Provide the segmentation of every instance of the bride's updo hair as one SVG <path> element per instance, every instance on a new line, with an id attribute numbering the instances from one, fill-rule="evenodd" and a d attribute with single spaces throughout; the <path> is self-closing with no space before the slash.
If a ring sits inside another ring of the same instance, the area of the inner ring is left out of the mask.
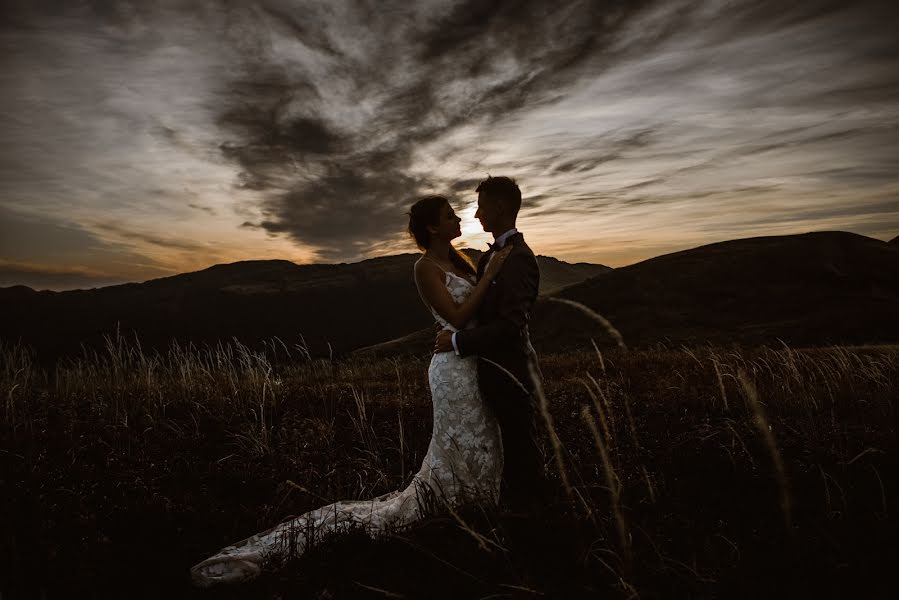
<path id="1" fill-rule="evenodd" d="M 431 241 L 431 235 L 427 228 L 431 226 L 438 226 L 442 209 L 450 203 L 447 198 L 439 195 L 425 196 L 414 203 L 408 214 L 409 218 L 408 232 L 422 251 L 426 251 L 430 247 Z M 476 275 L 476 270 L 470 259 L 451 245 L 449 257 L 453 265 L 462 271 L 471 275 Z"/>

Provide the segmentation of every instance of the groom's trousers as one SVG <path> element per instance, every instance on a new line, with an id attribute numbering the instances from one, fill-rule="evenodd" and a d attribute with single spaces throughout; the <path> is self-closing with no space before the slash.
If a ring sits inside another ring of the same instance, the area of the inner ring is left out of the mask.
<path id="1" fill-rule="evenodd" d="M 547 501 L 548 488 L 544 473 L 544 463 L 538 440 L 536 416 L 537 406 L 526 362 L 516 361 L 503 365 L 518 382 L 491 364 L 481 361 L 479 367 L 480 388 L 486 402 L 494 411 L 501 429 L 504 459 L 504 469 L 500 500 L 512 510 L 536 508 Z M 538 373 L 539 368 L 534 354 L 532 359 Z"/>

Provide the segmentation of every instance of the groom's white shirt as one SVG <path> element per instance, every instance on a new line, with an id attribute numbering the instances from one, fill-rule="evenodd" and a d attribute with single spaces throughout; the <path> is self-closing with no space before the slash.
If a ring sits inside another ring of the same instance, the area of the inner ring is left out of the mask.
<path id="1" fill-rule="evenodd" d="M 508 238 L 518 233 L 517 228 L 513 228 L 501 234 L 499 237 L 495 237 L 495 241 L 492 249 L 492 253 L 503 248 Z M 451 338 L 452 344 L 456 354 L 460 355 L 456 342 L 456 333 L 453 333 Z M 493 254 L 491 256 L 485 268 L 489 265 L 490 260 L 492 260 Z"/>
<path id="2" fill-rule="evenodd" d="M 503 248 L 508 238 L 518 233 L 517 228 L 512 228 L 499 236 L 495 238 L 494 249 L 497 250 Z"/>

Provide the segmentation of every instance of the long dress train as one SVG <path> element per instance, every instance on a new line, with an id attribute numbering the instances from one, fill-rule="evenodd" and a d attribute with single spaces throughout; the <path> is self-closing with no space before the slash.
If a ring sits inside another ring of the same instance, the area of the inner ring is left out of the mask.
<path id="1" fill-rule="evenodd" d="M 473 498 L 494 503 L 498 501 L 503 465 L 503 454 L 500 430 L 496 418 L 483 401 L 478 388 L 476 357 L 459 358 L 453 351 L 434 355 L 429 366 L 428 375 L 433 407 L 433 428 L 428 450 L 420 469 L 407 487 L 369 500 L 339 501 L 316 509 L 226 547 L 191 568 L 192 581 L 196 586 L 207 587 L 215 584 L 251 580 L 261 573 L 264 562 L 301 554 L 310 540 L 325 533 L 360 526 L 372 535 L 412 523 L 422 517 L 422 510 L 436 498 L 452 506 L 464 500 Z M 474 283 L 447 271 L 445 285 L 457 305 L 468 299 Z M 431 308 L 432 315 L 447 329 L 456 330 Z"/>

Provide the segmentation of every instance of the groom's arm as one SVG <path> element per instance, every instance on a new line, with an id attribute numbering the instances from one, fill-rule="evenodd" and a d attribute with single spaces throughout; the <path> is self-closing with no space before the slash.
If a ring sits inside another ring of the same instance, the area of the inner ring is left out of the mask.
<path id="1" fill-rule="evenodd" d="M 496 285 L 502 285 L 501 302 L 497 317 L 487 324 L 470 329 L 460 330 L 454 337 L 455 346 L 460 356 L 485 353 L 495 348 L 517 343 L 521 340 L 521 333 L 528 319 L 528 312 L 537 298 L 539 282 L 539 270 L 535 257 L 529 253 L 511 254 L 503 265 L 501 277 L 496 281 Z"/>

